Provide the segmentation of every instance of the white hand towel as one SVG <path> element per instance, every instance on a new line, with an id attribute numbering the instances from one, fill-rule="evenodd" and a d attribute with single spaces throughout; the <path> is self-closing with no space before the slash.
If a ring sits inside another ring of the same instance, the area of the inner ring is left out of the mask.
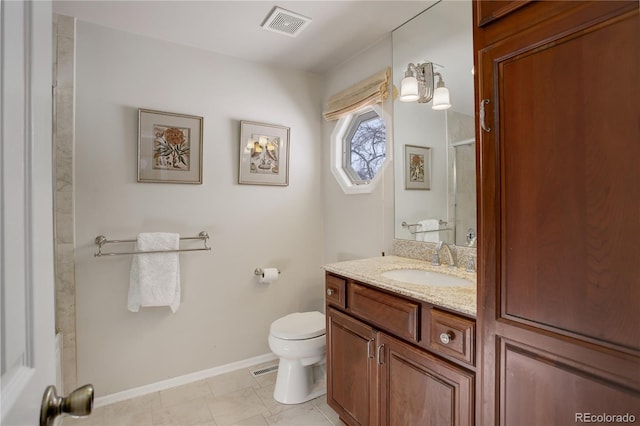
<path id="1" fill-rule="evenodd" d="M 141 306 L 169 306 L 175 314 L 180 304 L 180 280 L 179 253 L 173 253 L 141 254 L 133 256 L 130 273 L 130 284 L 128 298 L 128 309 L 133 312 L 138 312 Z M 179 234 L 173 233 L 140 233 L 137 238 L 136 251 L 174 250 L 179 249 Z"/>
<path id="2" fill-rule="evenodd" d="M 418 222 L 418 227 L 417 231 L 430 231 L 437 230 L 441 227 L 438 219 L 426 219 Z M 439 242 L 440 238 L 439 232 L 422 232 L 419 234 L 417 233 L 416 235 L 420 235 L 423 237 L 418 241 L 433 242 Z"/>

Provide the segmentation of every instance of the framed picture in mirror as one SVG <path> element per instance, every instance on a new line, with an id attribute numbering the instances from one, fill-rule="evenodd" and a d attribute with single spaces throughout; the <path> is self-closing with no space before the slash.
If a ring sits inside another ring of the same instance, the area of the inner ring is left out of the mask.
<path id="1" fill-rule="evenodd" d="M 430 190 L 431 179 L 430 175 L 431 171 L 430 162 L 431 164 L 431 148 L 427 147 L 412 145 L 404 145 L 404 177 L 406 190 Z"/>

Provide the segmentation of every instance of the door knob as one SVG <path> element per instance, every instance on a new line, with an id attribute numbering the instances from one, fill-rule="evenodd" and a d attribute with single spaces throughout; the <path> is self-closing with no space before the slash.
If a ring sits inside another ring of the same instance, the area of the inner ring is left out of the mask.
<path id="1" fill-rule="evenodd" d="M 64 413 L 74 416 L 81 417 L 90 415 L 93 407 L 94 389 L 91 384 L 87 384 L 73 391 L 66 397 L 59 397 L 56 392 L 56 388 L 52 385 L 47 387 L 44 393 L 41 406 L 40 421 L 40 426 L 53 426 L 55 418 Z"/>

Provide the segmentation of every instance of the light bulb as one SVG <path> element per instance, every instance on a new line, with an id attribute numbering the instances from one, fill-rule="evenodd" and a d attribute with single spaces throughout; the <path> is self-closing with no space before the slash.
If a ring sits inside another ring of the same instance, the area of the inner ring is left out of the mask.
<path id="1" fill-rule="evenodd" d="M 419 99 L 418 81 L 415 77 L 411 76 L 406 76 L 401 82 L 401 88 L 400 93 L 399 100 L 403 102 L 413 102 Z"/>
<path id="2" fill-rule="evenodd" d="M 433 96 L 433 100 L 432 109 L 437 110 L 445 110 L 451 107 L 450 100 L 450 95 L 448 89 L 442 85 L 441 87 L 439 84 L 435 91 Z"/>

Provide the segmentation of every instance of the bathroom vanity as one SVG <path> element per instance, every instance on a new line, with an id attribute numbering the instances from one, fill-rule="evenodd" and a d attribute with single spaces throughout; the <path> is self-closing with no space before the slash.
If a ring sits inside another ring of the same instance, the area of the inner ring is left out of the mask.
<path id="1" fill-rule="evenodd" d="M 475 305 L 476 287 L 475 274 L 456 268 L 433 267 L 427 262 L 394 256 L 335 263 L 326 266 L 327 370 L 327 401 L 343 421 L 349 425 L 430 424 L 474 424 L 475 356 Z M 424 283 L 407 273 L 409 282 L 389 278 L 389 271 L 426 273 Z M 460 282 L 449 283 L 449 277 Z"/>

